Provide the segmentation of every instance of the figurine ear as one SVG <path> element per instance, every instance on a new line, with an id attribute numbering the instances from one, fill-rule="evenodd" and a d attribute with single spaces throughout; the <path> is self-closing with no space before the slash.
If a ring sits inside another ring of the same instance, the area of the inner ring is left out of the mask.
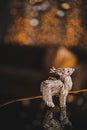
<path id="1" fill-rule="evenodd" d="M 75 69 L 73 68 L 72 67 L 71 74 L 72 75 L 74 73 Z"/>
<path id="2" fill-rule="evenodd" d="M 55 73 L 56 69 L 53 67 L 51 68 L 50 69 L 49 73 Z"/>

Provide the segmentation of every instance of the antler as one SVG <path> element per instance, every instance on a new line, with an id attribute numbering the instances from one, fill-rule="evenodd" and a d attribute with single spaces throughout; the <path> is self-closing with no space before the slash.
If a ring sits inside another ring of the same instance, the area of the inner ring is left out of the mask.
<path id="1" fill-rule="evenodd" d="M 55 73 L 56 69 L 53 67 L 51 68 L 50 69 L 49 73 Z"/>

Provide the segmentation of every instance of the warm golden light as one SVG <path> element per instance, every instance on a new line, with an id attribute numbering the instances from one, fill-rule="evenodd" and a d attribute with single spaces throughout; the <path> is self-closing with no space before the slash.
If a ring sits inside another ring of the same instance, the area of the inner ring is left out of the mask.
<path id="1" fill-rule="evenodd" d="M 64 12 L 64 17 L 60 17 L 56 16 L 56 12 L 61 9 L 56 5 L 59 4 L 57 1 L 54 1 L 54 5 L 51 5 L 51 7 L 48 11 L 44 12 L 40 12 L 39 19 L 40 25 L 39 25 L 35 27 L 31 26 L 30 23 L 31 18 L 30 14 L 31 10 L 31 7 L 29 3 L 26 3 L 26 6 L 23 7 L 23 4 L 22 5 L 21 11 L 15 10 L 17 9 L 13 9 L 9 12 L 14 15 L 15 15 L 11 24 L 10 25 L 8 29 L 8 32 L 4 39 L 5 42 L 7 43 L 11 42 L 9 43 L 24 45 L 48 45 L 52 44 L 69 46 L 74 46 L 78 44 L 80 37 L 83 33 L 83 29 L 81 24 L 80 11 L 80 1 L 75 0 L 73 1 L 68 1 L 70 2 L 63 4 L 65 5 L 60 5 L 63 6 L 68 8 L 70 7 L 69 11 L 68 13 Z M 16 1 L 16 5 L 17 7 L 17 3 Z M 19 7 L 19 2 L 18 5 Z M 23 8 L 23 11 L 22 9 Z M 23 15 L 20 15 L 21 14 Z"/>

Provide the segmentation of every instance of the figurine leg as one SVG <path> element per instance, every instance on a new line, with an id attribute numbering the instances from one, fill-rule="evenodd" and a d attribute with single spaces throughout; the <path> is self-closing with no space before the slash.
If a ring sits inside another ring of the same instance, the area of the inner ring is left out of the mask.
<path id="1" fill-rule="evenodd" d="M 62 90 L 60 92 L 59 97 L 60 107 L 66 107 L 66 101 L 68 93 L 68 91 L 64 90 L 64 88 L 62 88 Z"/>
<path id="2" fill-rule="evenodd" d="M 55 106 L 53 102 L 52 97 L 51 89 L 49 88 L 45 88 L 47 89 L 44 89 L 42 93 L 43 97 L 44 102 L 45 100 L 46 105 L 50 107 L 54 107 Z"/>

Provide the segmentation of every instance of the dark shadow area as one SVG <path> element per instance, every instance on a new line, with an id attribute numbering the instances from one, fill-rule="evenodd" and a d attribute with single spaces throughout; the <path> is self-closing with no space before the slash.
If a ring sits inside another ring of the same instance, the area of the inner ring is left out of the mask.
<path id="1" fill-rule="evenodd" d="M 42 80 L 46 79 L 48 72 L 44 71 L 43 65 L 44 57 L 45 54 L 47 50 L 48 49 L 44 47 L 40 48 L 42 47 L 28 46 L 22 46 L 16 45 L 18 46 L 8 45 L 0 45 L 0 91 L 1 89 L 0 94 L 1 99 L 9 99 L 13 98 L 24 97 L 40 95 L 40 91 L 39 90 L 40 84 Z M 0 101 L 3 102 L 2 100 Z"/>

